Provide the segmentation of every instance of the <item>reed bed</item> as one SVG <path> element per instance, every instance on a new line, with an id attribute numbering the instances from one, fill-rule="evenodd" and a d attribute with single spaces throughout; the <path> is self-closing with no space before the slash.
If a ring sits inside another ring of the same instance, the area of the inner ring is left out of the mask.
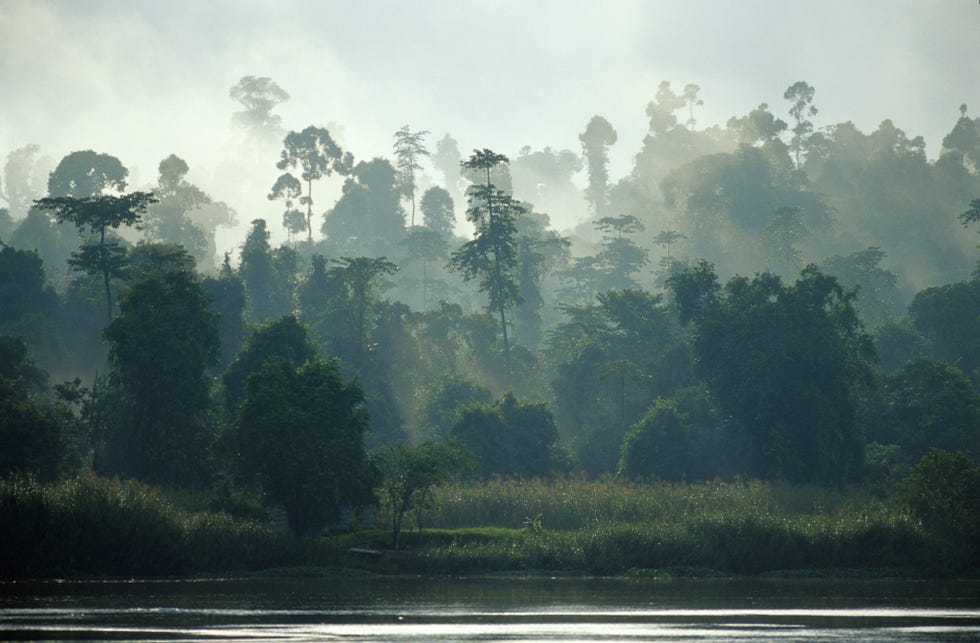
<path id="1" fill-rule="evenodd" d="M 448 532 L 427 532 L 415 559 L 421 571 L 448 573 L 501 571 L 526 569 L 575 570 L 593 574 L 616 574 L 642 569 L 699 568 L 735 574 L 754 574 L 784 570 L 810 570 L 832 568 L 925 569 L 943 558 L 932 538 L 902 509 L 856 489 L 843 491 L 765 483 L 759 481 L 645 484 L 571 478 L 548 481 L 497 479 L 481 483 L 452 483 L 436 489 L 425 517 L 426 525 L 444 530 L 462 529 L 470 535 L 453 541 Z M 488 532 L 483 540 L 472 535 L 485 524 L 511 530 L 507 537 Z"/>
<path id="2" fill-rule="evenodd" d="M 189 574 L 260 568 L 294 563 L 310 554 L 287 533 L 255 522 L 234 519 L 222 513 L 190 512 L 177 507 L 159 491 L 135 482 L 121 482 L 88 475 L 56 483 L 42 484 L 28 477 L 0 480 L 0 569 L 0 579 L 40 575 L 76 574 L 104 577 L 133 576 L 180 576 Z"/>

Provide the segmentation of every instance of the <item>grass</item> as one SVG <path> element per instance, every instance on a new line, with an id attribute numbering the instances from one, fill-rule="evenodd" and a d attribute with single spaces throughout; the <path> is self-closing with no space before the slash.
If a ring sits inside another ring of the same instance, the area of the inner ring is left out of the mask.
<path id="1" fill-rule="evenodd" d="M 129 576 L 166 577 L 293 564 L 312 555 L 287 533 L 272 529 L 257 522 L 234 519 L 222 513 L 192 512 L 178 508 L 159 491 L 135 482 L 119 482 L 89 475 L 51 484 L 42 484 L 32 479 L 9 479 L 0 481 L 0 534 L 0 578 L 66 574 L 106 577 Z"/>
<path id="2" fill-rule="evenodd" d="M 492 480 L 484 483 L 454 483 L 438 488 L 423 521 L 431 527 L 420 541 L 417 533 L 408 535 L 405 543 L 418 549 L 404 567 L 430 573 L 480 573 L 535 569 L 579 571 L 600 575 L 698 569 L 727 574 L 761 574 L 783 570 L 876 569 L 930 570 L 936 573 L 963 573 L 961 569 L 943 569 L 949 561 L 939 544 L 905 510 L 857 489 L 844 491 L 764 483 L 756 481 L 685 484 L 640 484 L 570 478 L 551 481 Z"/>
<path id="3" fill-rule="evenodd" d="M 384 549 L 389 538 L 386 516 L 379 512 L 374 529 L 298 542 L 284 529 L 218 512 L 184 509 L 163 493 L 141 484 L 87 476 L 45 485 L 29 479 L 0 480 L 0 579 L 36 576 L 137 577 L 174 577 L 223 572 L 338 576 L 347 573 L 480 574 L 535 573 L 618 575 L 659 578 L 755 574 L 813 576 L 893 573 L 907 576 L 976 574 L 977 564 L 945 546 L 902 508 L 857 489 L 843 491 L 752 482 L 718 482 L 691 484 L 639 484 L 569 478 L 550 481 L 493 480 L 479 483 L 451 483 L 436 489 L 423 519 L 427 530 L 402 533 L 408 551 L 380 556 L 351 554 L 349 548 L 359 546 Z"/>

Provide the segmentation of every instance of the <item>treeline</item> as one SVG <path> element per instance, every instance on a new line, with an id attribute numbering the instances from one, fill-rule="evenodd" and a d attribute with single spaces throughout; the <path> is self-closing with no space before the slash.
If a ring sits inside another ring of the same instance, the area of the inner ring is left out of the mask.
<path id="1" fill-rule="evenodd" d="M 815 129 L 814 88 L 800 82 L 788 88 L 789 125 L 763 106 L 718 128 L 696 129 L 697 85 L 676 94 L 665 81 L 648 107 L 650 129 L 630 175 L 611 183 L 606 156 L 618 137 L 611 124 L 596 115 L 581 133 L 582 152 L 523 149 L 515 159 L 485 148 L 464 158 L 448 134 L 429 150 L 426 131 L 404 127 L 395 133 L 392 159 L 358 160 L 320 126 L 284 133 L 271 109 L 289 97 L 268 78 L 245 77 L 232 91 L 254 152 L 277 140 L 279 172 L 267 198 L 282 203 L 287 242 L 272 246 L 269 220 L 254 219 L 242 247 L 217 259 L 215 231 L 238 221 L 234 210 L 187 181 L 188 164 L 174 154 L 161 161 L 156 184 L 127 192 L 128 169 L 116 157 L 87 150 L 68 154 L 44 177 L 36 145 L 11 152 L 3 176 L 8 209 L 0 211 L 0 471 L 54 480 L 83 470 L 179 489 L 213 492 L 232 513 L 257 501 L 283 509 L 296 534 L 315 534 L 353 509 L 383 502 L 392 518 L 396 545 L 402 518 L 425 505 L 435 486 L 455 476 L 545 478 L 574 473 L 634 480 L 693 481 L 740 477 L 835 486 L 864 482 L 887 494 L 925 458 L 946 476 L 976 490 L 980 418 L 980 278 L 969 228 L 980 220 L 980 124 L 962 109 L 937 161 L 926 160 L 922 138 L 909 138 L 888 120 L 869 135 L 846 123 Z M 588 203 L 589 223 L 560 234 L 543 211 L 576 201 Z M 343 177 L 342 196 L 324 212 L 319 190 L 332 176 Z M 426 158 L 442 174 L 443 184 L 422 189 Z M 980 511 L 957 503 L 950 513 L 975 522 Z M 584 167 L 589 179 L 583 194 L 570 181 Z M 469 237 L 456 236 L 464 200 Z"/>

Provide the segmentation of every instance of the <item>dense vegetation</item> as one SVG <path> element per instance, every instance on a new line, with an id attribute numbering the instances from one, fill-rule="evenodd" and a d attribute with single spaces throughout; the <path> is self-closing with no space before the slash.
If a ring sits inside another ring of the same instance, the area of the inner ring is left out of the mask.
<path id="1" fill-rule="evenodd" d="M 420 547 L 402 566 L 439 571 L 550 568 L 609 573 L 635 568 L 702 567 L 737 573 L 853 566 L 942 570 L 977 569 L 975 536 L 980 530 L 980 269 L 972 230 L 980 221 L 980 125 L 962 106 L 936 160 L 889 120 L 867 135 L 848 123 L 815 127 L 815 90 L 802 81 L 787 89 L 789 124 L 764 105 L 719 127 L 696 129 L 697 85 L 679 95 L 664 81 L 647 109 L 651 126 L 630 175 L 612 181 L 606 158 L 617 131 L 599 115 L 583 126 L 582 152 L 523 149 L 515 158 L 484 148 L 465 158 L 449 133 L 429 148 L 429 132 L 404 126 L 394 134 L 392 159 L 359 159 L 321 126 L 286 132 L 272 110 L 289 96 L 269 78 L 244 77 L 229 94 L 246 109 L 233 117 L 249 136 L 242 153 L 262 157 L 280 172 L 267 196 L 284 207 L 281 222 L 254 219 L 241 246 L 218 257 L 217 228 L 236 225 L 236 211 L 187 181 L 189 165 L 174 153 L 160 162 L 157 184 L 129 187 L 124 163 L 110 154 L 76 150 L 48 168 L 34 144 L 9 152 L 0 186 L 0 430 L 0 513 L 3 573 L 172 574 L 292 564 L 349 564 L 343 546 L 372 538 L 385 547 Z M 587 203 L 589 221 L 572 230 L 554 230 L 546 211 Z M 326 528 L 373 526 L 378 530 L 318 542 Z M 326 204 L 323 183 L 343 183 L 338 200 Z M 442 176 L 441 186 L 424 174 L 426 158 Z M 271 228 L 282 224 L 287 241 L 274 247 Z M 584 170 L 583 191 L 571 179 Z"/>

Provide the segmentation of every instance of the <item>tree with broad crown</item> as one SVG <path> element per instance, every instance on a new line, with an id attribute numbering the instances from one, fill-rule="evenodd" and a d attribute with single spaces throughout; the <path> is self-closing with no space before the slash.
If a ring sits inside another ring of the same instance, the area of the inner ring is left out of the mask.
<path id="1" fill-rule="evenodd" d="M 858 394 L 870 383 L 874 349 L 870 337 L 864 332 L 852 304 L 854 293 L 844 291 L 834 278 L 809 265 L 793 285 L 784 285 L 778 276 L 763 272 L 751 280 L 736 276 L 721 288 L 710 264 L 703 263 L 693 270 L 675 273 L 668 281 L 683 320 L 694 320 L 693 348 L 698 372 L 708 384 L 735 431 L 748 474 L 797 482 L 843 482 L 861 477 L 863 464 L 863 441 L 857 419 Z"/>
<path id="2" fill-rule="evenodd" d="M 123 420 L 111 429 L 97 462 L 99 470 L 104 474 L 129 476 L 150 482 L 173 485 L 204 484 L 207 473 L 207 454 L 211 439 L 206 429 L 204 415 L 210 403 L 207 368 L 217 363 L 220 347 L 217 315 L 211 311 L 209 298 L 190 270 L 155 272 L 131 286 L 121 297 L 119 314 L 106 329 L 112 378 L 122 393 Z"/>
<path id="3" fill-rule="evenodd" d="M 420 205 L 423 217 L 423 224 L 428 228 L 447 238 L 453 235 L 455 223 L 454 201 L 449 192 L 442 188 L 435 186 L 425 191 L 422 197 Z"/>
<path id="4" fill-rule="evenodd" d="M 122 225 L 136 226 L 149 205 L 157 202 L 152 193 L 135 192 L 119 196 L 103 196 L 79 198 L 69 197 L 47 197 L 34 202 L 39 209 L 54 211 L 59 222 L 71 221 L 81 232 L 98 236 L 97 243 L 83 245 L 79 252 L 73 252 L 70 262 L 74 267 L 90 274 L 101 274 L 107 302 L 107 323 L 112 321 L 113 307 L 110 278 L 121 275 L 125 259 L 125 251 L 115 239 L 106 240 L 107 231 L 117 229 Z"/>
<path id="5" fill-rule="evenodd" d="M 508 339 L 506 312 L 521 301 L 516 275 L 518 249 L 516 219 L 527 211 L 508 194 L 496 188 L 491 181 L 491 170 L 497 166 L 508 162 L 507 157 L 487 149 L 475 150 L 469 159 L 461 163 L 464 169 L 486 173 L 486 184 L 472 186 L 469 191 L 469 207 L 466 214 L 467 218 L 475 227 L 475 238 L 465 244 L 452 254 L 448 267 L 454 271 L 461 272 L 465 281 L 480 278 L 480 291 L 488 294 L 488 308 L 498 314 L 502 335 L 506 369 L 510 372 L 510 349 Z"/>
<path id="6" fill-rule="evenodd" d="M 345 153 L 333 139 L 327 129 L 310 126 L 299 132 L 291 131 L 285 137 L 280 161 L 276 165 L 277 169 L 297 168 L 301 170 L 300 179 L 306 183 L 307 190 L 305 196 L 300 197 L 299 203 L 307 205 L 306 224 L 308 240 L 312 242 L 312 182 L 335 173 L 345 176 L 349 175 L 353 167 L 353 157 L 349 152 Z M 282 178 L 293 175 L 286 173 L 277 180 L 268 196 L 270 200 L 286 198 L 286 191 L 294 188 L 296 179 L 290 180 Z"/>
<path id="7" fill-rule="evenodd" d="M 108 154 L 87 150 L 72 152 L 63 158 L 48 178 L 48 193 L 51 198 L 65 197 L 85 198 L 99 196 L 107 189 L 112 189 L 120 192 L 126 188 L 126 179 L 128 171 L 117 158 Z"/>
<path id="8" fill-rule="evenodd" d="M 391 516 L 392 524 L 392 541 L 394 549 L 400 549 L 402 527 L 405 514 L 414 509 L 416 513 L 418 529 L 422 534 L 422 514 L 429 500 L 429 494 L 433 488 L 473 468 L 473 456 L 457 441 L 424 442 L 416 446 L 400 446 L 384 448 L 375 454 L 374 462 L 380 473 L 379 495 L 382 505 L 386 507 Z"/>
<path id="9" fill-rule="evenodd" d="M 617 139 L 617 133 L 610 123 L 603 117 L 596 115 L 588 123 L 585 130 L 579 137 L 587 163 L 589 182 L 586 194 L 596 216 L 601 217 L 605 215 L 608 208 L 608 147 L 616 143 Z"/>
<path id="10" fill-rule="evenodd" d="M 364 394 L 358 382 L 344 382 L 338 362 L 315 359 L 300 366 L 274 359 L 266 362 L 247 382 L 247 394 L 236 424 L 222 438 L 221 443 L 233 459 L 239 474 L 245 481 L 256 484 L 267 502 L 284 506 L 289 526 L 298 536 L 312 536 L 338 518 L 342 506 L 361 507 L 371 503 L 373 476 L 363 441 L 370 424 L 364 406 Z"/>
<path id="11" fill-rule="evenodd" d="M 229 94 L 230 98 L 241 104 L 245 110 L 234 114 L 233 118 L 235 122 L 255 132 L 262 131 L 277 131 L 281 124 L 281 117 L 270 113 L 277 105 L 289 100 L 290 95 L 271 79 L 267 77 L 256 77 L 248 75 L 241 78 L 237 84 L 230 89 Z"/>

